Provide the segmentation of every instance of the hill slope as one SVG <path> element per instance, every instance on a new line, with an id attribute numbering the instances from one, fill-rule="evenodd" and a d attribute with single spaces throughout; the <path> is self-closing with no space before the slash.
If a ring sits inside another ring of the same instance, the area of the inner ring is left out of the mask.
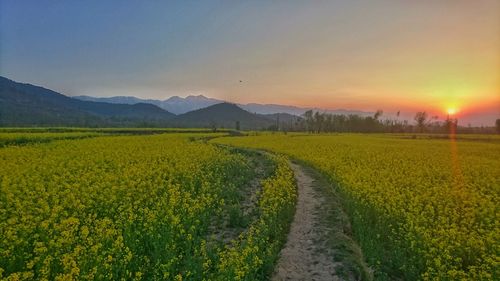
<path id="1" fill-rule="evenodd" d="M 71 98 L 51 90 L 29 84 L 19 83 L 0 76 L 0 125 L 6 126 L 120 126 L 160 125 L 165 124 L 171 119 L 176 116 L 154 105 L 142 103 L 132 105 L 124 104 L 113 104 L 101 102 L 84 101 Z"/>
<path id="2" fill-rule="evenodd" d="M 214 127 L 235 128 L 237 120 L 240 124 L 241 130 L 263 129 L 273 125 L 274 121 L 261 115 L 253 114 L 242 109 L 235 104 L 227 103 L 221 103 L 201 109 L 192 111 L 178 116 L 172 120 L 172 125 L 184 127 Z"/>

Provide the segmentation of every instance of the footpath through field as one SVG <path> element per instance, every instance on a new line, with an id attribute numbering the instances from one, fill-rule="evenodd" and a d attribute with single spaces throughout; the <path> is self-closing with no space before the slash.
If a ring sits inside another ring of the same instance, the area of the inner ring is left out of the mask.
<path id="1" fill-rule="evenodd" d="M 373 280 L 373 272 L 366 264 L 360 248 L 351 238 L 352 232 L 348 217 L 343 210 L 339 197 L 329 182 L 317 171 L 307 166 L 291 163 L 297 183 L 298 191 L 298 196 L 295 215 L 291 225 L 287 241 L 280 254 L 272 279 L 273 281 L 290 280 L 313 280 L 317 281 L 328 280 Z"/>
<path id="2" fill-rule="evenodd" d="M 313 187 L 314 179 L 309 176 L 301 166 L 292 163 L 291 166 L 294 171 L 298 187 L 298 198 L 296 208 L 296 212 L 290 230 L 287 242 L 282 251 L 272 280 L 340 280 L 336 275 L 336 262 L 334 262 L 327 248 L 318 248 L 322 246 L 320 242 L 323 230 L 320 221 L 318 211 L 322 203 L 323 199 Z"/>

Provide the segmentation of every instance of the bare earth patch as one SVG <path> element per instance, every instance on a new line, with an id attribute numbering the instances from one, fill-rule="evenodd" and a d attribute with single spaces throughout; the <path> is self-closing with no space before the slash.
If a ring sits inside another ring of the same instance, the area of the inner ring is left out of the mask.
<path id="1" fill-rule="evenodd" d="M 329 248 L 321 242 L 324 235 L 327 230 L 322 225 L 318 211 L 323 203 L 324 199 L 318 193 L 313 186 L 314 179 L 307 174 L 301 166 L 291 163 L 291 166 L 294 171 L 298 187 L 298 196 L 295 215 L 293 220 L 285 247 L 282 250 L 272 280 L 341 280 L 336 274 L 336 268 L 339 263 L 334 261 L 330 252 Z"/>

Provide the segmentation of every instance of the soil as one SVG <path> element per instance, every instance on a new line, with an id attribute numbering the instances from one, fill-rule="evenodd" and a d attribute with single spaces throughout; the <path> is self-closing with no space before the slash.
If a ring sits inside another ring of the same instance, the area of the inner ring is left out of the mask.
<path id="1" fill-rule="evenodd" d="M 298 190 L 298 198 L 296 207 L 296 211 L 285 246 L 282 250 L 273 276 L 271 280 L 342 280 L 336 273 L 336 269 L 339 263 L 334 261 L 333 254 L 321 242 L 324 235 L 328 230 L 323 225 L 319 211 L 324 203 L 324 199 L 314 187 L 314 179 L 306 173 L 302 166 L 292 163 L 291 166 L 294 171 L 297 182 Z"/>

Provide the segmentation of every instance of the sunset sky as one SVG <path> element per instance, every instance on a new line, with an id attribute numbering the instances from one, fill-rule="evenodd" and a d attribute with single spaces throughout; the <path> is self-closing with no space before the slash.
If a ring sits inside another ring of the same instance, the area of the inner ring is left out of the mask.
<path id="1" fill-rule="evenodd" d="M 455 109 L 457 116 L 466 122 L 489 125 L 496 118 L 500 118 L 500 0 L 428 0 L 418 1 L 400 0 L 340 1 L 178 1 L 177 5 L 169 1 L 0 1 L 0 75 L 18 81 L 41 85 L 68 95 L 112 96 L 129 95 L 145 98 L 165 99 L 173 95 L 199 94 L 235 102 L 273 103 L 334 109 L 341 108 L 373 111 L 379 108 L 389 113 L 400 110 L 407 114 L 425 110 L 444 118 L 447 109 Z"/>

